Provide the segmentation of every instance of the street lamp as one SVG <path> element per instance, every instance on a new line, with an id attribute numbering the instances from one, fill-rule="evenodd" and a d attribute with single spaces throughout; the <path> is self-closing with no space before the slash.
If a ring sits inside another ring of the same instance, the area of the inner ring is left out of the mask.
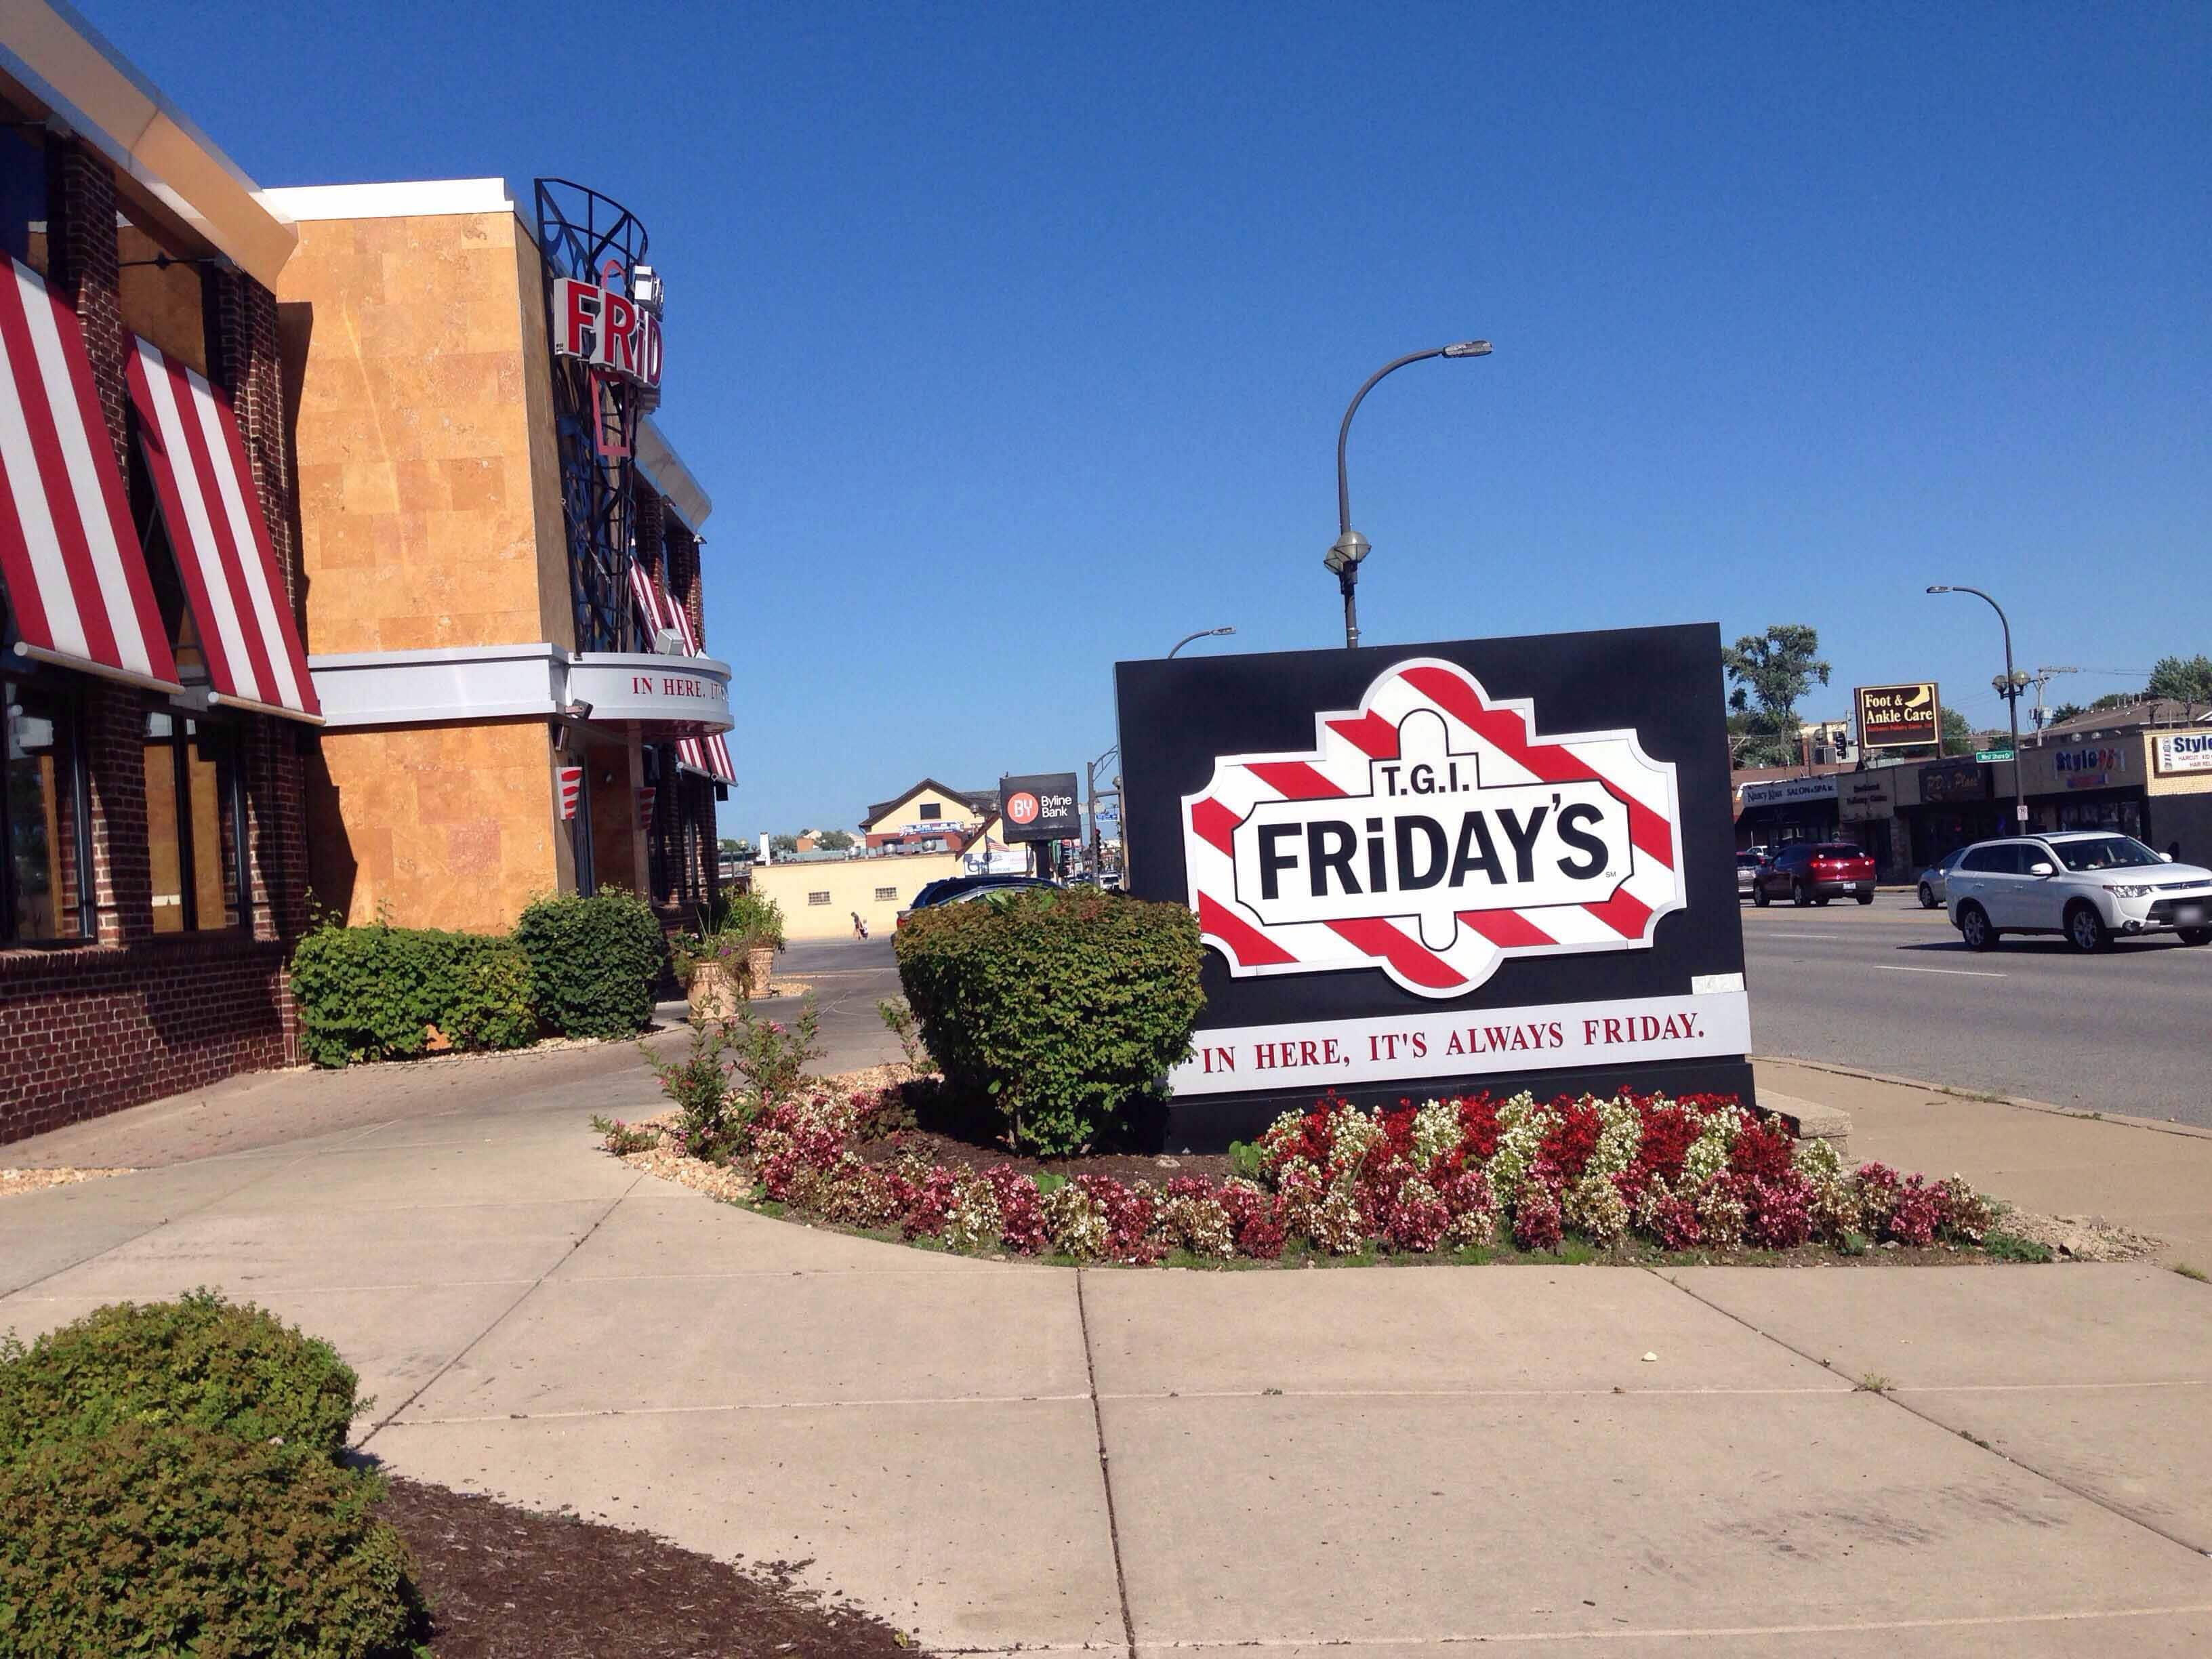
<path id="1" fill-rule="evenodd" d="M 1174 645 L 1167 654 L 1170 659 L 1185 646 L 1197 640 L 1207 637 L 1230 635 L 1236 633 L 1235 626 L 1222 626 L 1197 631 L 1185 635 Z"/>
<path id="2" fill-rule="evenodd" d="M 1925 591 L 1930 595 L 1960 592 L 1983 598 L 1998 614 L 2003 637 L 2005 667 L 2003 684 L 1999 689 L 2007 700 L 2011 738 L 2013 794 L 2014 807 L 2014 833 L 2020 833 L 2027 820 L 2020 771 L 2017 701 L 2027 682 L 2014 672 L 2008 620 L 2002 608 L 1990 594 L 1978 588 L 1960 585 L 1929 585 Z M 1939 730 L 1937 747 L 1941 754 L 1941 735 Z"/>
<path id="3" fill-rule="evenodd" d="M 1370 550 L 1370 543 L 1351 526 L 1345 448 L 1352 417 L 1366 395 L 1381 380 L 1406 365 L 1434 357 L 1458 358 L 1487 356 L 1493 349 L 1488 340 L 1470 340 L 1410 354 L 1389 363 L 1369 378 L 1350 402 L 1340 425 L 1337 450 L 1337 474 L 1340 534 L 1324 558 L 1325 567 L 1338 577 L 1344 603 L 1346 648 L 1356 648 L 1358 641 L 1354 593 L 1359 567 Z"/>

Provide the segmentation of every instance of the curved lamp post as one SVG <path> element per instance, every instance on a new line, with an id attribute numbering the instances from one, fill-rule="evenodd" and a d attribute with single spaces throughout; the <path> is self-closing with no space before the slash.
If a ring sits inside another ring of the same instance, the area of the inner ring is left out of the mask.
<path id="1" fill-rule="evenodd" d="M 1200 630 L 1187 635 L 1176 641 L 1166 655 L 1171 659 L 1182 648 L 1195 641 L 1207 637 L 1233 635 L 1236 631 L 1233 624 Z"/>
<path id="2" fill-rule="evenodd" d="M 1358 641 L 1354 593 L 1359 567 L 1370 550 L 1370 543 L 1351 526 L 1345 449 L 1352 417 L 1366 395 L 1382 379 L 1408 364 L 1434 357 L 1476 357 L 1490 356 L 1493 349 L 1488 340 L 1470 340 L 1410 354 L 1389 363 L 1369 378 L 1350 402 L 1340 425 L 1337 449 L 1337 477 L 1340 516 L 1340 536 L 1325 556 L 1324 566 L 1337 575 L 1344 603 L 1346 648 L 1356 648 Z"/>
<path id="3" fill-rule="evenodd" d="M 1118 741 L 1097 758 L 1087 763 L 1085 769 L 1085 787 L 1089 806 L 1091 840 L 1091 872 L 1095 879 L 1099 870 L 1103 851 L 1103 837 L 1099 826 L 1096 780 L 1097 770 L 1118 754 Z"/>
<path id="4" fill-rule="evenodd" d="M 2021 788 L 2016 702 L 2024 685 L 2015 677 L 2008 619 L 2001 606 L 1990 594 L 1978 588 L 1960 585 L 1929 585 L 1925 591 L 1930 595 L 1954 592 L 1970 593 L 1984 599 L 1998 615 L 2003 638 L 2005 668 L 2002 693 L 2007 699 L 2012 747 L 2012 775 L 2014 820 L 2011 834 L 2021 834 L 2027 817 Z M 1941 754 L 1940 731 L 1936 747 Z"/>

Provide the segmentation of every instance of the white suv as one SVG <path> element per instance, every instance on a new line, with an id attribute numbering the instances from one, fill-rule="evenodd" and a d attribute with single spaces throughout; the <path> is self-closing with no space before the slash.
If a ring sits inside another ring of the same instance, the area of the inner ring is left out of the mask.
<path id="1" fill-rule="evenodd" d="M 2187 945 L 2212 943 L 2212 870 L 2176 863 L 2130 836 L 2110 831 L 2075 831 L 1982 842 L 1967 849 L 1951 871 L 1946 885 L 1950 919 L 1971 949 L 1989 950 L 2004 933 L 2060 933 L 2080 951 L 2106 950 L 2115 936 L 2173 930 Z"/>

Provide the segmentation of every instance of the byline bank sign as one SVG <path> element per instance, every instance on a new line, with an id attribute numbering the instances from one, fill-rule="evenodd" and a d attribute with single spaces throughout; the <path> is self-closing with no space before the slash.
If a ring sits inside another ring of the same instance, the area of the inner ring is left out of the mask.
<path id="1" fill-rule="evenodd" d="M 1352 1095 L 1408 1082 L 1549 1079 L 1562 1085 L 1694 1087 L 1749 1096 L 1748 1021 L 1733 872 L 1717 629 L 1689 628 L 1432 647 L 1124 664 L 1118 669 L 1132 884 L 1139 896 L 1187 902 L 1207 946 L 1206 1004 L 1190 1058 L 1172 1074 L 1171 1139 L 1196 1145 L 1246 1133 L 1281 1107 L 1332 1087 Z M 1297 741 L 1236 744 L 1236 736 L 1285 735 L 1293 720 L 1305 726 Z"/>

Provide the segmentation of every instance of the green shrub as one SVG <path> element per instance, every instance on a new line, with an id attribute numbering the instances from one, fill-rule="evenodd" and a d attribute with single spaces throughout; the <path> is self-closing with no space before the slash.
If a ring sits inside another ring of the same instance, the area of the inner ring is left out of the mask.
<path id="1" fill-rule="evenodd" d="M 182 1425 L 258 1442 L 276 1440 L 334 1462 L 342 1451 L 351 1420 L 368 1402 L 358 1397 L 358 1377 L 331 1346 L 251 1304 L 234 1304 L 204 1288 L 171 1302 L 111 1304 L 41 1337 L 26 1352 L 10 1340 L 0 1345 L 0 1462 L 45 1441 L 97 1436 L 124 1424 Z"/>
<path id="2" fill-rule="evenodd" d="M 548 1026 L 564 1036 L 599 1038 L 634 1036 L 651 1022 L 656 987 L 667 951 L 659 922 L 648 905 L 631 893 L 611 890 L 587 896 L 573 895 L 538 899 L 523 910 L 514 939 L 527 958 L 538 1013 Z"/>
<path id="3" fill-rule="evenodd" d="M 389 1525 L 372 1518 L 382 1482 L 292 1447 L 262 1444 L 203 1429 L 133 1422 L 93 1438 L 47 1442 L 0 1466 L 0 1651 L 30 1656 L 129 1655 L 295 1655 L 322 1659 L 374 1659 L 416 1652 L 425 1620 L 404 1543 Z"/>
<path id="4" fill-rule="evenodd" d="M 920 1022 L 924 1042 L 953 1088 L 983 1092 L 995 1102 L 1017 1148 L 1046 1156 L 1081 1151 L 1124 1107 L 1188 1054 L 1190 1033 L 1204 1002 L 1200 986 L 1200 949 L 1195 918 L 1183 907 L 1094 892 L 1026 890 L 1001 899 L 938 907 L 913 914 L 895 945 L 905 996 Z"/>
<path id="5" fill-rule="evenodd" d="M 306 1056 L 314 1064 L 337 1067 L 356 1060 L 403 1057 L 424 1052 L 433 1027 L 456 1049 L 500 1048 L 520 1047 L 536 1039 L 538 1020 L 532 1003 L 530 963 L 510 941 L 501 938 L 375 925 L 356 927 L 326 922 L 304 935 L 295 951 L 291 974 Z"/>

